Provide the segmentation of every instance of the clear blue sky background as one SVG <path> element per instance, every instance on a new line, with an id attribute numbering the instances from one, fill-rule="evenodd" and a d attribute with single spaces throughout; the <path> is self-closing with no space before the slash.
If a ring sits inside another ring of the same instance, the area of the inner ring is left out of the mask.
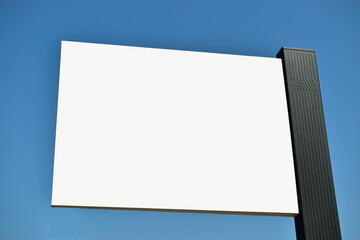
<path id="1" fill-rule="evenodd" d="M 183 0 L 81 1 L 74 0 L 44 1 L 0 1 L 0 239 L 222 239 L 296 239 L 293 218 L 179 213 L 166 213 L 133 211 L 55 208 L 50 208 L 60 54 L 60 40 L 67 40 L 175 49 L 274 57 L 282 46 L 316 49 L 317 58 L 331 157 L 343 239 L 355 240 L 360 238 L 360 110 L 360 0 L 326 1 L 243 1 Z"/>

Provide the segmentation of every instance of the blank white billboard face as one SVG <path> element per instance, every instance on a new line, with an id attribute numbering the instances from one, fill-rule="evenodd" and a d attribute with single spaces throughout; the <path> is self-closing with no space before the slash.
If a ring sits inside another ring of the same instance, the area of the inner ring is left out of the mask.
<path id="1" fill-rule="evenodd" d="M 184 51 L 70 42 L 62 41 L 53 185 L 52 206 L 92 207 L 233 213 L 294 216 L 298 214 L 296 187 L 285 91 L 281 59 Z"/>

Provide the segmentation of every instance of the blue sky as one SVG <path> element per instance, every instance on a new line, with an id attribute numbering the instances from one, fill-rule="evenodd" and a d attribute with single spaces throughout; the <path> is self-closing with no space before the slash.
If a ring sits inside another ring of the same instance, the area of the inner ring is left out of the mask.
<path id="1" fill-rule="evenodd" d="M 157 0 L 107 1 L 64 0 L 58 1 L 14 1 L 0 0 L 0 222 L 0 239 L 248 239 L 296 239 L 293 218 L 180 213 L 171 213 L 65 208 L 50 208 L 60 54 L 60 41 L 66 40 L 161 48 L 237 54 L 257 56 L 274 57 L 282 46 L 316 49 L 317 58 L 338 206 L 343 239 L 360 239 L 360 173 L 360 72 L 360 2 L 355 0 L 331 1 L 212 1 L 187 0 L 161 1 Z"/>

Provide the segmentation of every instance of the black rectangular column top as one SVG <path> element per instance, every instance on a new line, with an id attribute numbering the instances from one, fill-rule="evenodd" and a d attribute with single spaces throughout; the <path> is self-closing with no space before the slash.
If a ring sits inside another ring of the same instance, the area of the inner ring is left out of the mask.
<path id="1" fill-rule="evenodd" d="M 291 128 L 294 162 L 297 186 L 299 207 L 300 214 L 295 218 L 296 232 L 298 240 L 337 240 L 341 239 L 340 228 L 332 173 L 322 102 L 315 54 L 314 50 L 290 48 L 283 47 L 276 56 L 282 59 Z"/>

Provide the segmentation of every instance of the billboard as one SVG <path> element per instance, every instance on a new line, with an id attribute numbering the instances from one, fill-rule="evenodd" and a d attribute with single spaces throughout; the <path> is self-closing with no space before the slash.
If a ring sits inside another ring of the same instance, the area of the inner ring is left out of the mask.
<path id="1" fill-rule="evenodd" d="M 281 59 L 210 53 L 62 41 L 61 56 L 52 198 L 52 206 L 84 207 L 176 211 L 295 216 L 299 213 L 298 208 L 292 148 L 283 73 Z"/>

